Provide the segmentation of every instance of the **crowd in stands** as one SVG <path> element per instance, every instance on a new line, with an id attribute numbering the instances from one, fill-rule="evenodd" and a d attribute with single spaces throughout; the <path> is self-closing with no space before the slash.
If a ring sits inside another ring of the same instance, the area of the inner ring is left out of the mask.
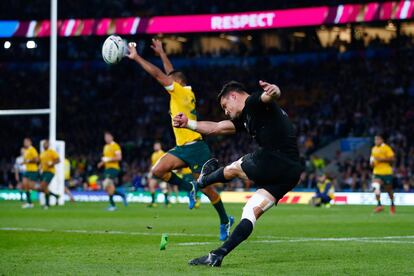
<path id="1" fill-rule="evenodd" d="M 301 154 L 306 161 L 307 168 L 298 187 L 311 188 L 315 186 L 315 175 L 329 163 L 337 160 L 324 160 L 312 155 L 316 150 L 338 138 L 352 136 L 371 137 L 378 133 L 385 133 L 397 156 L 395 164 L 395 183 L 398 190 L 409 191 L 414 187 L 414 89 L 413 41 L 406 38 L 399 42 L 399 48 L 383 46 L 388 51 L 372 59 L 364 50 L 354 57 L 344 58 L 340 55 L 332 59 L 300 63 L 285 63 L 275 66 L 264 56 L 257 59 L 255 65 L 235 66 L 199 66 L 181 69 L 186 72 L 197 97 L 199 119 L 218 120 L 224 117 L 216 100 L 216 96 L 222 84 L 233 79 L 245 83 L 249 91 L 257 91 L 259 79 L 277 83 L 282 91 L 281 106 L 286 110 L 298 129 L 298 142 Z M 161 141 L 165 149 L 170 149 L 174 144 L 168 111 L 168 96 L 160 85 L 130 61 L 125 60 L 119 65 L 110 67 L 92 66 L 87 63 L 58 72 L 58 138 L 66 142 L 67 155 L 72 165 L 73 185 L 80 189 L 84 189 L 89 176 L 99 173 L 96 168 L 103 146 L 103 131 L 110 130 L 122 145 L 124 160 L 123 164 L 124 180 L 139 187 L 145 174 L 149 169 L 149 159 L 154 141 Z M 28 71 L 23 68 L 12 70 L 6 66 L 0 66 L 0 87 L 10 92 L 0 104 L 0 108 L 40 108 L 48 104 L 48 67 Z M 16 118 L 0 118 L 0 127 L 4 130 L 1 134 L 2 144 L 8 146 L 1 148 L 2 184 L 12 182 L 10 176 L 13 165 L 13 159 L 19 151 L 20 141 L 29 134 L 37 143 L 48 134 L 48 119 L 42 115 Z M 371 171 L 368 162 L 369 156 L 362 156 L 354 160 L 346 160 L 337 164 L 339 172 L 335 177 L 337 190 L 369 190 Z M 220 137 L 206 138 L 214 154 L 223 164 L 237 159 L 254 148 L 254 144 L 248 136 L 242 134 L 236 137 Z M 234 182 L 230 188 L 242 188 L 251 183 Z"/>

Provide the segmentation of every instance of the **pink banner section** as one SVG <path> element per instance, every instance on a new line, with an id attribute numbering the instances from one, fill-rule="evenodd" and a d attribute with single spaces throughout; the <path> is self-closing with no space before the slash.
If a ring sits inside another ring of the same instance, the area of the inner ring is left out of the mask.
<path id="1" fill-rule="evenodd" d="M 282 28 L 304 26 L 315 26 L 325 24 L 339 24 L 390 20 L 392 19 L 397 20 L 414 18 L 414 0 L 405 0 L 407 1 L 359 4 L 351 4 L 341 5 L 334 7 L 319 7 L 269 11 L 240 13 L 234 14 L 200 15 L 178 16 L 161 16 L 150 18 L 145 32 L 150 34 L 163 33 L 207 32 L 248 30 L 261 29 Z"/>
<path id="2" fill-rule="evenodd" d="M 139 26 L 140 18 L 138 17 L 131 17 L 127 18 L 119 18 L 113 19 L 109 18 L 95 19 L 74 19 L 58 20 L 58 35 L 64 37 L 97 35 L 102 36 L 113 34 L 121 34 L 127 35 L 136 34 Z M 50 36 L 50 20 L 43 20 L 41 21 L 19 22 L 15 32 L 12 36 L 29 37 L 46 37 Z M 0 22 L 0 28 L 1 26 L 1 20 Z"/>
<path id="3" fill-rule="evenodd" d="M 58 35 L 63 37 L 96 35 L 103 36 L 112 34 L 129 35 L 140 33 L 154 34 L 163 33 L 217 32 L 266 29 L 310 26 L 344 24 L 349 23 L 414 19 L 414 0 L 404 0 L 389 2 L 374 2 L 359 4 L 348 4 L 331 7 L 326 6 L 283 10 L 263 11 L 226 14 L 174 16 L 158 16 L 150 18 L 129 17 L 127 18 L 77 19 L 58 20 Z M 33 21 L 0 21 L 0 37 L 46 37 L 50 35 L 50 24 L 49 20 Z"/>

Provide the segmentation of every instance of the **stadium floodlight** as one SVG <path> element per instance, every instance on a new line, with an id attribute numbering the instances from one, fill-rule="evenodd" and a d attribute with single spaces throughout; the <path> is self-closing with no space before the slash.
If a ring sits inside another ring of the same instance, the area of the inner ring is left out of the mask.
<path id="1" fill-rule="evenodd" d="M 4 44 L 4 49 L 9 49 L 11 46 L 11 42 L 9 41 L 5 41 Z"/>
<path id="2" fill-rule="evenodd" d="M 35 41 L 31 40 L 29 40 L 28 42 L 27 40 L 26 47 L 29 49 L 33 49 L 37 47 L 37 45 Z"/>

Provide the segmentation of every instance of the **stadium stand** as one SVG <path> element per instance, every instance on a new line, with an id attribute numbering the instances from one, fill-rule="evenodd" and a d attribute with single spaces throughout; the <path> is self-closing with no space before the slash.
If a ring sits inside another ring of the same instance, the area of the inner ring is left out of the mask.
<path id="1" fill-rule="evenodd" d="M 412 36 L 402 36 L 387 43 L 375 37 L 365 48 L 355 43 L 346 44 L 347 51 L 339 53 L 337 44 L 327 48 L 320 47 L 313 52 L 301 53 L 300 47 L 293 53 L 289 53 L 290 59 L 298 62 L 280 61 L 278 55 L 257 55 L 250 53 L 245 56 L 234 56 L 235 65 L 220 64 L 221 58 L 228 57 L 229 53 L 193 53 L 204 61 L 196 64 L 189 62 L 180 65 L 185 72 L 191 72 L 188 77 L 198 96 L 198 110 L 201 119 L 220 119 L 223 115 L 215 99 L 217 92 L 225 81 L 235 79 L 245 82 L 250 90 L 255 91 L 259 79 L 276 81 L 283 91 L 282 105 L 294 120 L 298 129 L 298 142 L 303 156 L 307 161 L 307 172 L 303 176 L 301 188 L 314 188 L 316 169 L 311 154 L 335 139 L 351 136 L 372 136 L 380 131 L 390 135 L 389 140 L 397 154 L 396 171 L 396 185 L 400 191 L 412 191 L 414 176 L 414 149 L 413 144 L 414 114 L 410 107 L 413 103 L 414 84 L 410 77 L 414 74 L 414 67 L 410 61 L 414 53 L 411 48 L 414 42 Z M 90 38 L 79 52 L 79 46 L 86 39 L 80 38 L 62 45 L 60 69 L 59 80 L 60 92 L 58 100 L 61 104 L 58 116 L 58 136 L 67 141 L 67 151 L 72 164 L 73 175 L 81 177 L 76 185 L 82 186 L 89 175 L 96 173 L 95 166 L 99 157 L 103 130 L 111 129 L 124 148 L 125 162 L 125 180 L 129 182 L 147 172 L 151 145 L 155 140 L 161 140 L 167 149 L 173 145 L 169 116 L 165 111 L 168 107 L 168 102 L 161 87 L 134 65 L 125 61 L 116 67 L 108 67 L 98 60 L 99 53 L 93 45 L 101 42 Z M 47 59 L 47 51 L 42 52 L 40 47 L 34 51 L 16 49 L 23 60 L 31 59 L 37 61 L 29 66 L 23 62 L 4 62 L 0 68 L 3 79 L 2 87 L 14 93 L 1 102 L 2 108 L 23 107 L 29 108 L 40 107 L 47 101 L 47 93 L 41 96 L 33 91 L 48 89 L 47 65 L 42 60 Z M 4 135 L 0 138 L 11 147 L 1 148 L 2 185 L 12 185 L 11 168 L 20 144 L 14 137 L 23 137 L 29 132 L 37 142 L 47 133 L 47 120 L 39 115 L 29 118 L 21 118 L 11 121 L 1 119 L 1 128 L 20 130 L 13 136 Z M 368 190 L 370 175 L 367 155 L 353 160 L 349 160 L 339 163 L 340 173 L 336 181 L 337 190 Z M 224 163 L 233 160 L 252 147 L 250 140 L 242 136 L 236 144 L 230 143 L 234 138 L 220 138 L 208 140 L 218 159 Z M 88 56 L 90 61 L 80 63 L 74 60 Z M 242 188 L 244 183 L 234 183 L 233 188 Z M 181 56 L 177 55 L 173 60 L 180 60 Z M 211 59 L 218 65 L 210 65 Z M 2 57 L 7 61 L 7 55 Z"/>

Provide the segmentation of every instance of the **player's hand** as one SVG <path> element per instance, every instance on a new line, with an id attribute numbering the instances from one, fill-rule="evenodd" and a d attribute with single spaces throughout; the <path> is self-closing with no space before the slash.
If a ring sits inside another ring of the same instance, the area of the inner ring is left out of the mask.
<path id="1" fill-rule="evenodd" d="M 177 128 L 183 128 L 187 127 L 188 121 L 188 119 L 185 114 L 182 113 L 178 113 L 173 119 L 173 126 Z"/>
<path id="2" fill-rule="evenodd" d="M 162 42 L 160 40 L 156 39 L 152 39 L 152 43 L 151 47 L 154 51 L 156 54 L 160 55 L 164 53 L 164 48 L 163 50 Z"/>
<path id="3" fill-rule="evenodd" d="M 138 56 L 139 58 L 139 56 L 136 49 L 136 43 L 134 42 L 129 42 L 128 45 L 128 51 L 129 51 L 127 55 L 127 57 L 133 60 L 135 60 Z"/>
<path id="4" fill-rule="evenodd" d="M 281 93 L 279 87 L 274 84 L 272 84 L 265 82 L 261 80 L 260 79 L 259 84 L 262 88 L 266 94 L 267 95 L 271 97 L 275 98 L 279 97 Z"/>
<path id="5" fill-rule="evenodd" d="M 97 166 L 98 169 L 102 168 L 104 166 L 104 162 L 99 162 Z"/>
<path id="6" fill-rule="evenodd" d="M 112 161 L 110 157 L 105 157 L 105 156 L 101 158 L 101 162 L 105 163 L 108 162 Z"/>

